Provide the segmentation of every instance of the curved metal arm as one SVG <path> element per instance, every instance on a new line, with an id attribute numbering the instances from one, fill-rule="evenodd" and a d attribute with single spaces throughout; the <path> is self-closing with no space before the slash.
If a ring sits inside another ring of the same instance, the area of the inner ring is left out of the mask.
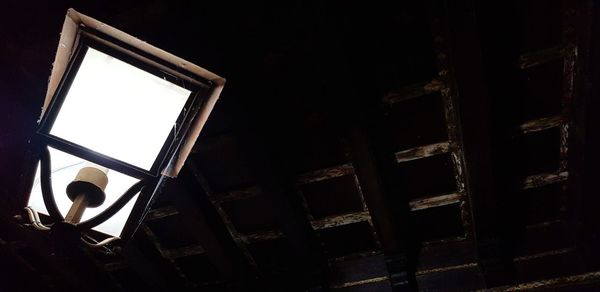
<path id="1" fill-rule="evenodd" d="M 76 225 L 79 230 L 85 230 L 90 229 L 97 226 L 110 218 L 118 212 L 123 207 L 139 192 L 148 184 L 148 180 L 140 180 L 132 186 L 116 201 L 109 207 L 97 215 L 85 221 L 81 222 Z"/>
<path id="2" fill-rule="evenodd" d="M 50 155 L 48 147 L 44 147 L 40 154 L 40 167 L 41 187 L 43 200 L 47 210 L 51 218 L 56 222 L 60 222 L 64 221 L 64 217 L 61 214 L 55 201 L 53 192 L 52 188 L 51 175 L 51 166 Z"/>

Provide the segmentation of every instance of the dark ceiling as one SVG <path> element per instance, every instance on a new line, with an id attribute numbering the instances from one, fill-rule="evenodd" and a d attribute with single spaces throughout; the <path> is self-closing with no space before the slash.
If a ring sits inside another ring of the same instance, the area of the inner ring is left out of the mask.
<path id="1" fill-rule="evenodd" d="M 600 214 L 597 210 L 598 120 L 598 40 L 600 7 L 593 1 L 498 1 L 486 4 L 468 0 L 397 1 L 386 4 L 356 1 L 222 1 L 7 1 L 0 3 L 0 212 L 0 290 L 169 291 L 380 291 L 500 289 L 597 290 L 600 286 Z M 113 254 L 90 250 L 80 260 L 62 260 L 48 251 L 44 238 L 15 223 L 13 217 L 26 205 L 27 183 L 36 165 L 27 142 L 34 132 L 66 9 L 71 7 L 228 78 L 223 94 L 178 179 L 169 182 L 131 242 Z"/>

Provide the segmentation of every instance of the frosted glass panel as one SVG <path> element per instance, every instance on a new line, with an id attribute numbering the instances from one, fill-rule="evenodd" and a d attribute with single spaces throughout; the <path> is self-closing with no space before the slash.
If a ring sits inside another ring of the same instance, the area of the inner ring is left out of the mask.
<path id="1" fill-rule="evenodd" d="M 86 54 L 67 94 L 63 104 L 51 129 L 50 134 L 146 170 L 150 170 L 185 104 L 191 92 L 188 90 L 92 48 L 88 48 Z"/>
<path id="2" fill-rule="evenodd" d="M 81 168 L 84 167 L 87 161 L 52 148 L 50 149 L 52 180 L 52 186 L 58 208 L 63 217 L 67 214 L 72 202 L 66 195 L 66 187 L 75 177 Z M 128 189 L 139 180 L 109 169 L 107 174 L 108 178 L 108 184 L 105 190 L 106 198 L 104 202 L 101 206 L 94 208 L 87 208 L 82 217 L 81 222 L 93 217 L 101 212 L 111 205 Z M 112 236 L 120 236 L 122 231 L 138 197 L 139 193 L 115 215 L 103 223 L 93 229 Z M 29 200 L 28 205 L 37 211 L 44 214 L 48 214 L 47 210 L 43 201 L 40 182 L 40 170 L 38 165 L 38 168 Z"/>

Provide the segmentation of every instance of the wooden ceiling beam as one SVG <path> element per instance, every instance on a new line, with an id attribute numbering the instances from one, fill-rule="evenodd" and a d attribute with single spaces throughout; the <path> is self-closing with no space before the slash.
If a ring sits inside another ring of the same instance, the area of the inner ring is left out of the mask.
<path id="1" fill-rule="evenodd" d="M 466 187 L 470 195 L 470 201 L 474 223 L 473 230 L 478 253 L 478 261 L 488 287 L 499 285 L 511 282 L 511 275 L 512 263 L 509 258 L 503 257 L 501 242 L 498 241 L 501 236 L 498 219 L 501 215 L 497 213 L 496 185 L 492 171 L 492 150 L 491 146 L 492 118 L 490 98 L 488 94 L 483 66 L 482 45 L 480 39 L 480 24 L 475 20 L 476 10 L 476 3 L 470 0 L 448 1 L 447 11 L 442 18 L 446 20 L 449 49 L 452 53 L 450 59 L 453 76 L 460 97 L 455 100 L 460 121 L 466 173 Z"/>

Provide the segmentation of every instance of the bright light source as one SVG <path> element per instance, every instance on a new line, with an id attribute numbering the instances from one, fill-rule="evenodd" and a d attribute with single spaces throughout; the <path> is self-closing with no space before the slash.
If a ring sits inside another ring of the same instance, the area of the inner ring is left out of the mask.
<path id="1" fill-rule="evenodd" d="M 191 91 L 142 70 L 90 47 L 87 51 L 66 96 L 63 104 L 50 131 L 50 134 L 100 153 L 146 170 L 150 170 L 171 131 L 176 125 L 176 121 L 190 95 Z M 53 158 L 52 163 L 57 164 Z M 57 190 L 65 188 L 53 188 Z"/>
<path id="2" fill-rule="evenodd" d="M 52 189 L 53 187 L 56 202 L 61 214 L 65 216 L 72 204 L 65 191 L 67 186 L 75 177 L 81 168 L 88 162 L 85 160 L 51 148 L 49 148 L 51 157 Z M 106 197 L 105 201 L 101 206 L 94 208 L 87 208 L 83 214 L 82 221 L 89 219 L 100 213 L 111 205 L 128 189 L 139 180 L 114 171 L 110 169 L 107 174 L 109 182 L 105 190 Z M 131 199 L 122 209 L 109 219 L 93 229 L 112 236 L 120 236 L 123 229 L 137 199 L 138 195 Z M 43 200 L 40 182 L 40 169 L 38 168 L 28 205 L 37 211 L 44 214 L 48 214 L 46 207 Z"/>

